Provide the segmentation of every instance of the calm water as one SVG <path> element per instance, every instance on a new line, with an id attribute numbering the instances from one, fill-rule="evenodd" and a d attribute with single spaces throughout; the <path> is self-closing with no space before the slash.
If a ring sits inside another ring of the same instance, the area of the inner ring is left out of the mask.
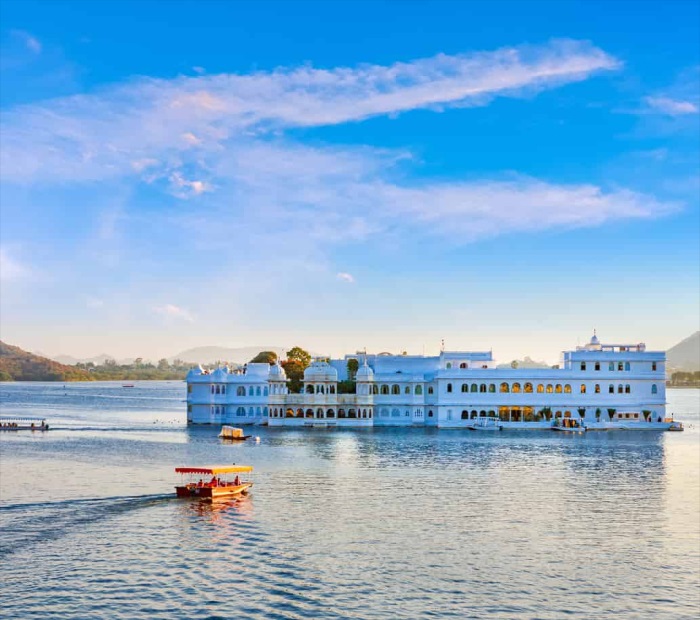
<path id="1" fill-rule="evenodd" d="M 0 615 L 10 618 L 447 618 L 697 618 L 700 608 L 700 390 L 670 390 L 670 410 L 689 427 L 684 433 L 603 432 L 577 436 L 537 431 L 486 433 L 400 429 L 334 431 L 253 429 L 262 442 L 224 445 L 216 438 L 217 428 L 186 428 L 184 383 L 147 382 L 128 390 L 117 384 L 0 384 L 2 415 L 45 415 L 54 429 L 47 433 L 0 433 Z M 256 466 L 254 494 L 244 500 L 212 506 L 172 499 L 175 465 L 237 462 Z"/>

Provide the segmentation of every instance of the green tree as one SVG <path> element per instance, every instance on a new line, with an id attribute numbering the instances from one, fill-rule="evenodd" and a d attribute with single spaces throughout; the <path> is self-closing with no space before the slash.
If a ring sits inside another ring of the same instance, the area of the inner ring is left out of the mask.
<path id="1" fill-rule="evenodd" d="M 311 356 L 308 352 L 301 348 L 296 346 L 290 350 L 286 352 L 287 360 L 298 361 L 302 368 L 302 371 L 310 365 L 311 361 Z"/>
<path id="2" fill-rule="evenodd" d="M 347 366 L 348 380 L 355 382 L 356 374 L 359 368 L 359 364 L 358 360 L 354 358 L 350 358 L 347 362 Z"/>
<path id="3" fill-rule="evenodd" d="M 277 360 L 277 354 L 273 351 L 260 351 L 254 358 L 250 360 L 250 363 L 267 363 L 271 365 L 275 364 Z"/>
<path id="4" fill-rule="evenodd" d="M 301 390 L 304 372 L 304 368 L 298 360 L 293 359 L 283 360 L 282 365 L 285 371 L 288 381 L 288 387 L 290 392 L 295 393 L 299 393 Z"/>
<path id="5" fill-rule="evenodd" d="M 143 359 L 142 357 L 138 357 L 134 360 L 133 365 L 138 368 L 139 367 L 143 364 Z"/>
<path id="6" fill-rule="evenodd" d="M 517 360 L 513 360 L 510 365 L 512 369 L 517 369 L 519 364 Z"/>
<path id="7" fill-rule="evenodd" d="M 159 370 L 165 370 L 169 369 L 170 366 L 167 359 L 165 358 L 161 358 L 163 359 L 160 359 L 157 366 Z"/>

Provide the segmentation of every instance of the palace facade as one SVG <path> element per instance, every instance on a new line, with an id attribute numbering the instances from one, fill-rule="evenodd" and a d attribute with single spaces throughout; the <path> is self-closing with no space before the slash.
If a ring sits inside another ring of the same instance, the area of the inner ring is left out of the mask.
<path id="1" fill-rule="evenodd" d="M 285 374 L 281 365 L 250 363 L 242 370 L 217 369 L 211 372 L 198 367 L 187 374 L 187 419 L 189 424 L 266 424 L 273 426 L 329 425 L 358 427 L 381 426 L 431 426 L 441 428 L 461 428 L 471 426 L 478 417 L 498 417 L 504 428 L 549 428 L 557 418 L 581 420 L 589 429 L 631 426 L 635 428 L 659 428 L 667 426 L 665 396 L 665 351 L 647 351 L 644 344 L 601 344 L 595 334 L 587 345 L 563 352 L 560 367 L 539 369 L 496 368 L 491 352 L 442 352 L 439 356 L 379 355 L 347 355 L 341 360 L 315 361 L 305 370 L 302 393 L 289 393 Z M 355 394 L 338 394 L 338 382 L 347 378 L 347 363 L 352 357 L 359 361 Z"/>

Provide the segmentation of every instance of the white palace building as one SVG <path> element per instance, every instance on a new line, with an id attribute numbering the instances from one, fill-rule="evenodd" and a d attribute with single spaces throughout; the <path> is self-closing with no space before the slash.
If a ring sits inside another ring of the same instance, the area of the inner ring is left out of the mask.
<path id="1" fill-rule="evenodd" d="M 226 367 L 207 372 L 199 366 L 187 374 L 187 419 L 189 424 L 267 424 L 271 426 L 336 426 L 340 427 L 417 426 L 457 429 L 473 426 L 481 418 L 497 418 L 503 428 L 549 428 L 558 421 L 575 420 L 590 430 L 615 428 L 668 429 L 672 422 L 666 418 L 665 384 L 665 351 L 646 351 L 645 344 L 601 344 L 595 334 L 587 345 L 563 353 L 559 367 L 534 369 L 496 368 L 491 352 L 441 352 L 439 356 L 347 354 L 342 360 L 315 361 L 305 370 L 302 393 L 289 393 L 285 372 L 280 364 L 249 363 L 244 369 L 230 372 Z M 347 361 L 352 358 L 358 359 L 355 394 L 338 394 L 338 382 L 347 378 Z"/>

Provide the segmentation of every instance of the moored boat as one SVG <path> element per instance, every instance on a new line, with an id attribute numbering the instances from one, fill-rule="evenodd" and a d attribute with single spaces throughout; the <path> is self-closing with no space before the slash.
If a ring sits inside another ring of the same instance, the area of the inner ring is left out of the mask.
<path id="1" fill-rule="evenodd" d="M 579 433 L 586 432 L 586 427 L 583 423 L 576 419 L 565 418 L 563 419 L 556 419 L 550 428 L 555 431 L 566 432 Z"/>
<path id="2" fill-rule="evenodd" d="M 493 417 L 481 417 L 476 419 L 472 425 L 468 426 L 469 430 L 488 431 L 500 431 L 504 428 L 499 418 Z"/>
<path id="3" fill-rule="evenodd" d="M 222 427 L 218 437 L 226 440 L 237 441 L 242 441 L 246 440 L 253 435 L 244 435 L 242 429 L 230 426 L 224 425 Z"/>
<path id="4" fill-rule="evenodd" d="M 243 465 L 196 467 L 177 467 L 175 472 L 188 477 L 181 485 L 175 487 L 178 498 L 199 499 L 205 501 L 212 501 L 216 499 L 226 499 L 248 494 L 249 489 L 254 485 L 252 481 L 245 481 L 240 478 L 240 474 L 251 473 L 254 467 Z M 235 477 L 232 481 L 230 477 L 235 473 Z M 199 479 L 195 480 L 198 475 Z"/>
<path id="5" fill-rule="evenodd" d="M 49 426 L 45 419 L 40 418 L 22 417 L 0 417 L 0 431 L 17 431 L 21 430 L 42 431 L 49 431 Z"/>

